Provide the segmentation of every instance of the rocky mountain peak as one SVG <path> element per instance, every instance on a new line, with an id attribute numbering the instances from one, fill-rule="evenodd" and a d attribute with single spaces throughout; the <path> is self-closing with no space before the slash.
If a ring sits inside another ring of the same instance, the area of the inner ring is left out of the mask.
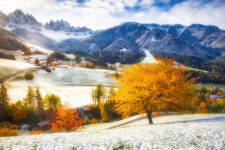
<path id="1" fill-rule="evenodd" d="M 92 30 L 85 27 L 76 27 L 69 25 L 71 24 L 66 21 L 61 19 L 62 20 L 58 20 L 54 21 L 52 20 L 44 25 L 44 28 L 48 30 L 59 31 L 69 33 L 74 33 L 74 34 L 82 32 L 91 33 L 92 33 Z"/>
<path id="2" fill-rule="evenodd" d="M 6 26 L 8 21 L 8 17 L 6 15 L 0 11 L 0 26 L 5 27 Z"/>
<path id="3" fill-rule="evenodd" d="M 24 27 L 36 30 L 40 30 L 40 29 L 42 26 L 42 24 L 35 19 L 32 15 L 28 14 L 24 14 L 21 10 L 18 9 L 8 15 L 9 19 L 9 27 L 13 28 Z"/>

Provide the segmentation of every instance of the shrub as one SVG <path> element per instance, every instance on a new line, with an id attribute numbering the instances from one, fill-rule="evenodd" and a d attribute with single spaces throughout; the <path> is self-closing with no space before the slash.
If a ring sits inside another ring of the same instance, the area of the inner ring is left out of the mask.
<path id="1" fill-rule="evenodd" d="M 82 57 L 80 55 L 76 55 L 75 57 L 75 61 L 78 63 L 80 63 L 82 61 Z"/>
<path id="2" fill-rule="evenodd" d="M 114 104 L 112 101 L 108 101 L 106 102 L 105 102 L 100 105 L 101 115 L 102 122 L 106 122 L 113 121 L 113 120 L 121 118 L 121 114 L 120 116 L 116 111 L 113 110 Z"/>
<path id="3" fill-rule="evenodd" d="M 113 114 L 112 109 L 112 105 L 109 103 L 103 103 L 100 105 L 101 115 L 102 122 L 107 122 L 112 121 L 113 117 L 112 119 L 112 112 Z"/>
<path id="4" fill-rule="evenodd" d="M 8 122 L 4 122 L 0 123 L 0 129 L 5 128 L 12 129 L 10 130 L 15 130 L 19 129 L 19 126 L 15 124 L 11 124 Z"/>
<path id="5" fill-rule="evenodd" d="M 68 104 L 64 104 L 66 105 L 62 105 L 57 111 L 55 121 L 50 123 L 50 130 L 55 131 L 66 131 L 68 132 L 77 130 L 84 122 L 84 119 L 79 117 L 79 113 Z"/>
<path id="6" fill-rule="evenodd" d="M 34 135 L 43 134 L 43 131 L 39 130 L 32 130 L 30 133 L 30 135 Z"/>
<path id="7" fill-rule="evenodd" d="M 85 119 L 84 120 L 84 121 L 83 125 L 87 125 L 91 124 L 91 120 L 87 118 Z"/>
<path id="8" fill-rule="evenodd" d="M 221 99 L 223 100 L 219 100 L 211 106 L 209 106 L 209 110 L 213 111 L 211 112 L 220 113 L 225 113 L 225 99 Z"/>
<path id="9" fill-rule="evenodd" d="M 47 72 L 51 72 L 51 69 L 49 68 L 45 68 L 46 73 Z"/>
<path id="10" fill-rule="evenodd" d="M 30 48 L 26 47 L 25 48 L 24 55 L 31 55 L 31 51 Z"/>
<path id="11" fill-rule="evenodd" d="M 40 62 L 38 58 L 36 58 L 34 62 L 35 65 L 39 66 L 40 64 Z"/>
<path id="12" fill-rule="evenodd" d="M 101 113 L 99 107 L 95 107 L 94 105 L 89 105 L 88 110 L 85 111 L 87 112 L 85 112 L 90 119 L 95 119 L 100 120 L 101 118 Z"/>
<path id="13" fill-rule="evenodd" d="M 31 73 L 26 73 L 24 77 L 26 81 L 27 80 L 32 80 L 34 77 L 35 76 Z"/>
<path id="14" fill-rule="evenodd" d="M 95 68 L 95 65 L 92 63 L 86 63 L 85 66 L 87 68 Z"/>
<path id="15" fill-rule="evenodd" d="M 114 77 L 119 78 L 120 76 L 120 74 L 116 71 L 113 75 Z"/>
<path id="16" fill-rule="evenodd" d="M 99 123 L 98 119 L 94 118 L 91 120 L 91 124 L 94 124 Z"/>
<path id="17" fill-rule="evenodd" d="M 7 128 L 1 128 L 0 131 L 0 137 L 13 136 L 17 136 L 18 134 L 18 130 L 14 130 Z"/>

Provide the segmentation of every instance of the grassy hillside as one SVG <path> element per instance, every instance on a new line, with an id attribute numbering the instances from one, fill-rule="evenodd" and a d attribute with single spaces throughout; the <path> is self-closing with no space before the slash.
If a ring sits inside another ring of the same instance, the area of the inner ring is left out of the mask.
<path id="1" fill-rule="evenodd" d="M 19 50 L 26 51 L 27 49 L 27 47 L 23 44 L 21 42 L 19 38 L 14 34 L 4 29 L 0 28 L 0 49 L 13 50 Z"/>
<path id="2" fill-rule="evenodd" d="M 183 115 L 154 118 L 155 125 L 148 125 L 148 120 L 141 120 L 132 124 L 128 126 L 122 126 L 119 128 L 108 130 L 97 131 L 93 130 L 84 130 L 76 132 L 66 133 L 60 133 L 37 135 L 25 135 L 14 137 L 10 137 L 0 138 L 0 143 L 3 147 L 3 149 L 21 149 L 25 150 L 36 149 L 46 149 L 50 150 L 59 149 L 86 149 L 90 150 L 95 149 L 104 150 L 109 149 L 111 150 L 115 149 L 120 150 L 149 149 L 219 149 L 224 149 L 225 133 L 225 114 L 195 114 L 193 115 Z M 101 123 L 97 128 L 101 128 Z"/>

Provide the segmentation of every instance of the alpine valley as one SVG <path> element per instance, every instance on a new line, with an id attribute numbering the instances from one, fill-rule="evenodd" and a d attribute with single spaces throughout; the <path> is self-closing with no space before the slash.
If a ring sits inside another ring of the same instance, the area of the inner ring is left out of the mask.
<path id="1" fill-rule="evenodd" d="M 114 63 L 118 62 L 123 63 L 134 63 L 142 60 L 145 55 L 144 51 L 147 50 L 155 57 L 164 57 L 173 58 L 179 62 L 188 64 L 192 66 L 196 66 L 200 67 L 209 62 L 213 62 L 224 63 L 225 43 L 225 31 L 215 26 L 209 25 L 193 24 L 189 26 L 179 25 L 181 24 L 170 25 L 148 24 L 142 24 L 134 22 L 129 22 L 104 30 L 94 31 L 86 27 L 76 27 L 72 26 L 66 21 L 62 20 L 50 21 L 44 24 L 41 23 L 30 14 L 25 14 L 20 10 L 15 10 L 15 11 L 7 15 L 0 12 L 0 26 L 6 30 L 1 29 L 1 33 L 4 32 L 11 32 L 15 34 L 17 39 L 29 43 L 45 48 L 53 50 L 60 50 L 66 53 L 70 53 L 83 56 L 88 56 L 101 59 L 102 60 L 109 63 Z"/>

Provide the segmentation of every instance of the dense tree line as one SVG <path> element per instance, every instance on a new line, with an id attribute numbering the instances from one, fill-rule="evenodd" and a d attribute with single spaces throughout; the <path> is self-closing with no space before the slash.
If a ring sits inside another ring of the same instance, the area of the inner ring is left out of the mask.
<path id="1" fill-rule="evenodd" d="M 26 97 L 22 100 L 20 100 L 14 103 L 10 102 L 10 98 L 8 96 L 7 90 L 6 86 L 2 83 L 0 89 L 0 122 L 10 122 L 10 123 L 19 125 L 24 124 L 28 124 L 31 130 L 32 129 L 36 127 L 37 127 L 37 123 L 38 123 L 42 120 L 47 120 L 52 121 L 54 118 L 54 114 L 61 105 L 61 99 L 57 95 L 51 94 L 47 94 L 43 99 L 38 86 L 35 90 L 34 88 L 29 86 L 28 88 Z"/>
<path id="2" fill-rule="evenodd" d="M 47 60 L 47 64 L 51 64 L 54 60 L 61 60 L 68 61 L 69 59 L 70 58 L 66 58 L 68 57 L 63 53 L 60 51 L 56 51 L 52 53 L 50 53 L 52 54 L 48 56 Z"/>

